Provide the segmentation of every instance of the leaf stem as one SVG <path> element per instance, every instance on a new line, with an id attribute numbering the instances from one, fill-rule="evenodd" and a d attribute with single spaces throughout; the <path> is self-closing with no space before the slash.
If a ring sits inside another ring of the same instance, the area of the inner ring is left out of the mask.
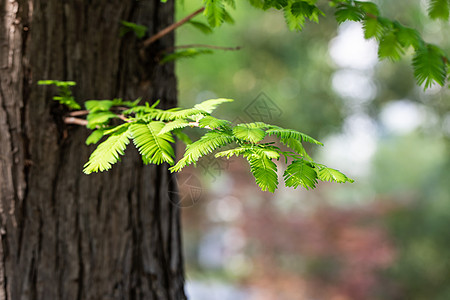
<path id="1" fill-rule="evenodd" d="M 243 48 L 241 46 L 231 47 L 225 47 L 212 45 L 202 44 L 189 44 L 187 45 L 180 45 L 165 49 L 164 51 L 166 52 L 177 49 L 196 48 L 206 48 L 219 50 L 230 51 L 237 51 Z"/>
<path id="2" fill-rule="evenodd" d="M 205 10 L 205 7 L 201 7 L 201 8 L 190 14 L 179 21 L 170 25 L 147 39 L 143 41 L 143 47 L 144 49 L 156 41 L 184 24 Z"/>

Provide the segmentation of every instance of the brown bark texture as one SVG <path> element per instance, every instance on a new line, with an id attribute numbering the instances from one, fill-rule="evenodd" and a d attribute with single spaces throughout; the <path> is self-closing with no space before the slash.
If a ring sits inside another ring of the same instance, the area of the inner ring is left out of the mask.
<path id="1" fill-rule="evenodd" d="M 164 4 L 156 0 L 0 0 L 0 263 L 0 300 L 57 299 L 185 299 L 179 216 L 179 209 L 169 201 L 170 177 L 166 166 L 143 166 L 136 150 L 130 144 L 123 160 L 109 172 L 87 176 L 82 173 L 82 168 L 94 148 L 85 146 L 84 141 L 90 132 L 84 127 L 63 124 L 62 119 L 67 110 L 51 99 L 56 93 L 55 88 L 37 85 L 38 80 L 48 79 L 77 81 L 77 86 L 72 90 L 77 100 L 122 98 L 128 101 L 139 97 L 151 101 L 160 100 L 164 108 L 176 106 L 176 81 L 172 64 L 159 65 L 154 58 L 164 49 L 173 46 L 173 35 L 166 36 L 149 47 L 145 57 L 139 56 L 140 42 L 132 32 L 120 37 L 120 21 L 124 20 L 148 26 L 148 35 L 152 35 L 173 22 L 173 1 Z"/>

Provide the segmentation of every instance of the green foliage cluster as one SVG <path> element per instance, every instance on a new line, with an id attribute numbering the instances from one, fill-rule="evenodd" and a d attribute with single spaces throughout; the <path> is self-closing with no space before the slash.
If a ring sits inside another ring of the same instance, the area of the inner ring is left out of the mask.
<path id="1" fill-rule="evenodd" d="M 123 21 L 124 20 L 121 21 L 120 36 L 123 36 L 129 32 L 133 32 L 138 38 L 143 38 L 148 30 L 149 29 L 145 26 L 141 25 L 131 22 Z"/>
<path id="2" fill-rule="evenodd" d="M 418 31 L 412 28 L 404 26 L 398 22 L 380 16 L 379 9 L 374 3 L 357 1 L 335 1 L 336 9 L 335 15 L 336 19 L 339 23 L 346 21 L 355 21 L 363 23 L 364 35 L 366 39 L 375 38 L 379 43 L 378 55 L 380 59 L 384 59 L 399 60 L 409 47 L 413 48 L 415 52 L 412 65 L 413 65 L 415 78 L 420 85 L 424 84 L 425 88 L 429 87 L 435 82 L 442 86 L 445 85 L 447 74 L 447 69 L 449 62 L 448 58 L 445 54 L 439 47 L 425 42 L 421 37 Z M 441 6 L 440 1 L 431 1 L 430 12 L 430 16 L 438 18 L 449 18 L 442 15 L 431 13 Z M 447 14 L 450 9 L 447 7 Z M 449 1 L 445 0 L 446 4 Z"/>
<path id="3" fill-rule="evenodd" d="M 38 80 L 38 85 L 55 85 L 58 89 L 58 96 L 53 96 L 53 100 L 57 101 L 71 109 L 81 109 L 81 106 L 75 101 L 71 91 L 70 88 L 71 86 L 75 86 L 76 82 L 72 81 L 68 81 L 48 80 L 40 80 L 39 82 Z"/>
<path id="4" fill-rule="evenodd" d="M 153 104 L 138 105 L 140 98 L 132 102 L 119 99 L 109 100 L 90 100 L 85 102 L 85 107 L 89 112 L 87 116 L 87 127 L 96 130 L 86 139 L 86 144 L 94 144 L 106 137 L 93 152 L 84 167 L 84 172 L 88 174 L 109 170 L 113 164 L 118 163 L 131 139 L 141 155 L 144 164 L 169 164 L 171 172 L 178 172 L 188 165 L 196 164 L 199 159 L 225 146 L 232 148 L 215 153 L 215 157 L 223 157 L 242 156 L 247 160 L 257 183 L 263 191 L 274 192 L 278 185 L 277 166 L 274 161 L 284 157 L 285 163 L 291 162 L 283 174 L 286 186 L 293 187 L 315 188 L 318 181 L 351 182 L 354 181 L 339 171 L 313 161 L 304 148 L 302 142 L 306 142 L 318 145 L 323 144 L 307 135 L 298 131 L 260 122 L 233 124 L 229 121 L 214 117 L 210 114 L 220 105 L 234 100 L 221 98 L 208 100 L 187 109 L 175 108 L 165 110 L 157 108 L 159 101 Z M 182 130 L 188 127 L 198 127 L 206 130 L 203 136 L 193 142 L 189 138 Z M 174 136 L 187 143 L 183 157 L 175 163 Z M 264 142 L 265 138 L 273 136 L 278 138 L 282 144 L 290 148 L 290 150 L 283 150 L 273 142 Z M 124 121 L 118 125 L 111 124 L 114 118 Z"/>
<path id="5" fill-rule="evenodd" d="M 378 54 L 380 59 L 399 60 L 410 47 L 415 51 L 412 63 L 414 70 L 414 75 L 419 85 L 424 85 L 424 88 L 428 88 L 434 83 L 444 86 L 448 79 L 448 68 L 450 61 L 448 57 L 438 46 L 425 42 L 417 30 L 403 25 L 398 22 L 381 16 L 378 6 L 372 2 L 349 0 L 331 0 L 328 4 L 335 8 L 335 17 L 339 24 L 346 21 L 362 22 L 366 39 L 375 38 L 379 44 Z M 273 8 L 282 11 L 289 29 L 299 31 L 303 29 L 307 20 L 318 23 L 320 16 L 326 15 L 319 7 L 316 0 L 248 0 L 252 6 L 265 10 Z M 236 7 L 235 0 L 204 0 L 205 9 L 204 11 L 208 24 L 195 21 L 195 27 L 206 33 L 210 33 L 214 27 L 218 27 L 225 22 L 233 22 L 227 9 Z M 428 12 L 431 19 L 449 20 L 450 5 L 448 0 L 430 0 Z M 175 58 L 191 56 L 189 52 L 184 51 Z M 193 57 L 200 52 L 191 51 Z"/>
<path id="6" fill-rule="evenodd" d="M 187 109 L 175 108 L 167 110 L 163 110 L 156 108 L 157 103 L 151 106 L 147 105 L 142 106 L 136 105 L 122 112 L 125 123 L 114 127 L 110 127 L 109 120 L 105 118 L 103 123 L 95 122 L 98 134 L 95 139 L 101 136 L 110 136 L 97 147 L 86 164 L 84 170 L 86 174 L 110 169 L 119 159 L 131 139 L 139 151 L 145 164 L 156 164 L 169 163 L 171 172 L 178 172 L 190 164 L 195 164 L 201 158 L 225 146 L 230 146 L 233 148 L 215 153 L 215 157 L 222 157 L 241 156 L 246 158 L 257 183 L 263 191 L 274 192 L 278 185 L 277 165 L 273 162 L 283 156 L 286 162 L 292 160 L 284 174 L 286 186 L 295 187 L 302 186 L 306 188 L 314 188 L 319 180 L 341 182 L 354 181 L 340 172 L 313 161 L 303 147 L 302 142 L 306 142 L 321 145 L 318 141 L 301 132 L 259 122 L 232 125 L 229 121 L 216 118 L 211 115 L 218 105 L 233 101 L 230 99 L 210 99 Z M 208 130 L 201 138 L 193 142 L 189 142 L 182 130 L 187 127 L 197 127 Z M 187 142 L 186 150 L 182 158 L 175 163 L 173 144 L 176 136 Z M 265 137 L 277 136 L 282 144 L 289 146 L 293 150 L 285 151 L 271 142 L 264 142 Z M 102 101 L 97 101 L 96 105 L 92 105 L 93 101 L 88 101 L 90 110 L 89 119 L 91 114 L 99 114 L 99 106 L 104 113 Z"/>

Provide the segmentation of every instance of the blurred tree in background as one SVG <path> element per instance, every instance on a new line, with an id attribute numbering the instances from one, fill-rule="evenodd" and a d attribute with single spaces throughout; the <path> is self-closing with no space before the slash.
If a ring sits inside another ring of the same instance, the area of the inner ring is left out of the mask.
<path id="1" fill-rule="evenodd" d="M 226 47 L 241 47 L 240 51 L 224 51 L 199 58 L 180 60 L 177 66 L 181 104 L 187 106 L 215 96 L 237 98 L 232 110 L 221 112 L 248 121 L 253 119 L 249 109 L 262 93 L 279 108 L 279 113 L 271 116 L 274 124 L 296 129 L 325 140 L 329 153 L 316 153 L 356 178 L 357 182 L 350 186 L 323 185 L 315 192 L 286 192 L 282 189 L 270 197 L 244 186 L 246 176 L 237 161 L 217 166 L 213 175 L 203 172 L 210 193 L 203 198 L 212 199 L 185 210 L 186 240 L 190 274 L 195 278 L 205 278 L 200 274 L 213 274 L 237 286 L 258 287 L 266 292 L 253 299 L 402 299 L 450 299 L 450 260 L 447 249 L 450 245 L 450 148 L 450 89 L 433 86 L 426 91 L 416 85 L 410 64 L 412 53 L 407 53 L 399 62 L 383 61 L 377 63 L 375 43 L 364 41 L 361 26 L 348 21 L 338 27 L 332 18 L 322 18 L 320 24 L 308 24 L 301 34 L 288 31 L 280 13 L 258 11 L 242 0 L 233 16 L 237 23 L 233 25 L 225 24 L 212 35 L 204 35 L 188 27 L 179 28 L 177 44 L 197 43 Z M 428 2 L 424 1 L 381 1 L 376 1 L 385 16 L 418 29 L 427 42 L 439 44 L 448 53 L 450 49 L 449 22 L 431 20 L 427 15 Z M 204 245 L 210 245 L 214 235 L 219 241 L 245 245 L 236 257 L 241 269 L 233 269 L 233 255 L 222 265 L 213 266 L 203 262 L 199 255 L 205 255 Z M 197 7 L 192 1 L 186 1 L 178 10 L 181 16 Z M 209 216 L 205 221 L 197 217 L 204 212 Z"/>

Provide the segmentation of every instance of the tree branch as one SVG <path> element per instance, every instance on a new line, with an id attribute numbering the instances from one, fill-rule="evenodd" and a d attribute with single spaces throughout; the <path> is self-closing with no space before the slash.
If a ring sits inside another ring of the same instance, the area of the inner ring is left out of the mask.
<path id="1" fill-rule="evenodd" d="M 177 22 L 172 24 L 169 26 L 160 31 L 154 35 L 143 41 L 143 48 L 146 48 L 151 44 L 174 30 L 187 22 L 196 16 L 204 11 L 205 7 L 201 7 L 201 8 Z"/>
<path id="2" fill-rule="evenodd" d="M 87 120 L 77 118 L 73 117 L 64 117 L 63 120 L 65 124 L 71 124 L 83 126 L 87 126 L 88 122 Z"/>
<path id="3" fill-rule="evenodd" d="M 77 111 L 73 111 L 69 113 L 67 114 L 72 117 L 81 116 L 87 115 L 89 114 L 89 110 L 81 110 Z"/>
<path id="4" fill-rule="evenodd" d="M 219 50 L 230 51 L 237 51 L 241 49 L 242 48 L 241 46 L 231 47 L 225 47 L 212 45 L 202 44 L 189 44 L 187 45 L 182 45 L 176 46 L 169 48 L 165 49 L 164 52 L 168 52 L 172 50 L 178 49 L 193 48 L 206 48 Z"/>

